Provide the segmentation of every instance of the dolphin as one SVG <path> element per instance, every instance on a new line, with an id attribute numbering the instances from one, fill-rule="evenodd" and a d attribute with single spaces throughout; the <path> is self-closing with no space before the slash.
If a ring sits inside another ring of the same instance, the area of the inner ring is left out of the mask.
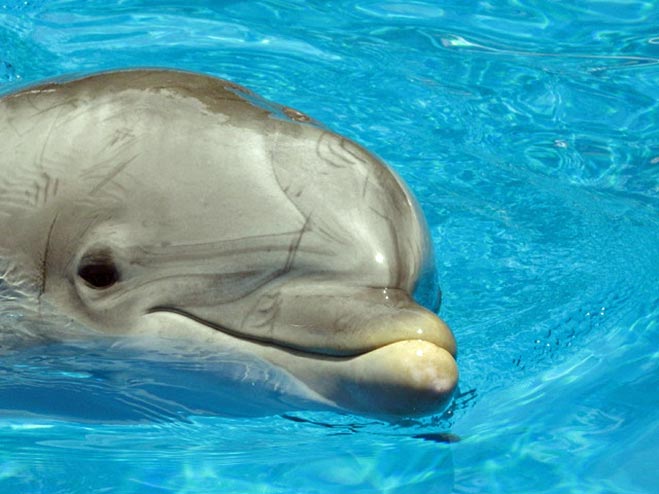
<path id="1" fill-rule="evenodd" d="M 377 416 L 411 416 L 437 413 L 446 407 L 457 384 L 456 344 L 450 329 L 436 314 L 413 300 L 421 284 L 433 292 L 434 266 L 427 227 L 415 199 L 397 175 L 380 160 L 355 143 L 327 129 L 299 111 L 266 101 L 241 86 L 211 76 L 171 70 L 124 70 L 48 82 L 5 95 L 0 102 L 0 291 L 15 290 L 40 307 L 47 307 L 98 336 L 124 338 L 148 335 L 167 340 L 196 342 L 204 348 L 241 353 L 262 361 L 300 382 L 316 399 L 344 411 Z M 53 325 L 44 325 L 48 337 L 57 338 Z"/>

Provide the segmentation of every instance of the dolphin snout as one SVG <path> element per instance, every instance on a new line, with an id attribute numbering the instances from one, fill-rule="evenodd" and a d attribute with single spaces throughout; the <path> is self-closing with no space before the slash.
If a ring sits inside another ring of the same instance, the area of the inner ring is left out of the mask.
<path id="1" fill-rule="evenodd" d="M 458 382 L 458 370 L 455 358 L 457 353 L 455 338 L 446 323 L 435 314 L 418 305 L 407 296 L 392 304 L 364 304 L 364 300 L 352 299 L 353 303 L 333 307 L 333 317 L 326 319 L 321 315 L 329 313 L 324 310 L 315 312 L 315 318 L 333 322 L 334 333 L 326 327 L 324 332 L 313 335 L 316 344 L 322 340 L 326 346 L 312 354 L 299 354 L 285 362 L 273 359 L 306 383 L 309 387 L 341 408 L 373 416 L 418 416 L 441 412 L 450 402 Z M 306 305 L 318 309 L 318 305 Z"/>
<path id="2" fill-rule="evenodd" d="M 342 409 L 377 416 L 413 416 L 441 412 L 449 402 L 457 385 L 456 343 L 450 328 L 435 314 L 419 305 L 403 290 L 368 288 L 326 291 L 313 286 L 305 293 L 298 289 L 280 290 L 275 296 L 263 299 L 242 323 L 233 327 L 220 321 L 230 313 L 212 307 L 187 309 L 160 307 L 153 308 L 148 315 L 161 328 L 167 319 L 175 318 L 178 328 L 186 324 L 206 329 L 223 341 L 227 338 L 244 351 L 257 355 L 289 373 L 330 404 Z"/>

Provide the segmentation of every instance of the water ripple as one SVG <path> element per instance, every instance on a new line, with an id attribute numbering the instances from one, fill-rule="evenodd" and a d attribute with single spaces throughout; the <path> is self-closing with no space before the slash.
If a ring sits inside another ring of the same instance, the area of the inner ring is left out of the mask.
<path id="1" fill-rule="evenodd" d="M 169 373 L 158 361 L 100 351 L 49 348 L 5 356 L 0 363 L 0 485 L 4 492 L 91 492 L 110 485 L 123 492 L 249 492 L 329 492 L 653 492 L 657 475 L 645 467 L 657 455 L 656 414 L 659 253 L 658 11 L 653 0 L 556 3 L 531 0 L 478 1 L 368 0 L 327 2 L 279 1 L 240 2 L 127 0 L 110 5 L 104 0 L 3 1 L 0 7 L 0 90 L 6 91 L 21 84 L 67 72 L 85 72 L 125 66 L 170 66 L 213 74 L 239 82 L 276 101 L 295 107 L 366 145 L 393 165 L 417 194 L 430 224 L 444 295 L 442 315 L 455 330 L 460 347 L 461 387 L 448 414 L 412 424 L 380 424 L 329 414 L 241 419 L 236 415 L 251 394 L 214 387 L 203 369 L 174 366 Z M 288 410 L 278 396 L 266 395 L 247 410 Z M 450 428 L 462 440 L 449 446 L 436 440 Z M 20 327 L 29 320 L 3 315 L 2 327 Z M 246 369 L 238 361 L 232 364 L 237 373 Z"/>

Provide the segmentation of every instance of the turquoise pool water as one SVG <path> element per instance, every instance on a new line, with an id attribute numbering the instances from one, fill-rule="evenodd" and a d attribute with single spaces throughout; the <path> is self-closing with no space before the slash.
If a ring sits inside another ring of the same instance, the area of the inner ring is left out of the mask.
<path id="1" fill-rule="evenodd" d="M 453 405 L 444 415 L 392 424 L 339 414 L 301 412 L 255 417 L 241 407 L 241 393 L 212 382 L 213 369 L 187 365 L 172 370 L 154 359 L 95 342 L 84 348 L 59 345 L 7 354 L 0 361 L 0 492 L 7 493 L 469 493 L 656 493 L 659 485 L 659 5 L 654 1 L 332 1 L 121 1 L 0 1 L 0 92 L 50 76 L 132 66 L 164 66 L 205 72 L 236 81 L 271 99 L 299 109 L 367 146 L 391 164 L 416 192 L 430 223 L 444 295 L 441 315 L 453 327 L 460 349 L 461 384 Z"/>

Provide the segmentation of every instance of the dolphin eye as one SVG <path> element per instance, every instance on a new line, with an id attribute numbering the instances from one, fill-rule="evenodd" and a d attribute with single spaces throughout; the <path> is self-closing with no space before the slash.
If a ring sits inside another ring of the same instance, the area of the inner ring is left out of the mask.
<path id="1" fill-rule="evenodd" d="M 120 279 L 120 274 L 115 263 L 110 255 L 103 253 L 104 254 L 85 257 L 81 262 L 77 274 L 90 287 L 96 289 L 105 289 L 110 287 L 117 283 Z"/>

